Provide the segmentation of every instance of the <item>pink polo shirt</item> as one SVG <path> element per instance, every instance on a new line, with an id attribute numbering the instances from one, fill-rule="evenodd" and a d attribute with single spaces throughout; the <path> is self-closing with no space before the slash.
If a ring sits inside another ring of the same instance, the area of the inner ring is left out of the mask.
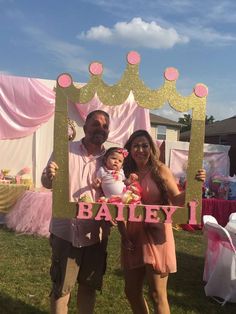
<path id="1" fill-rule="evenodd" d="M 88 152 L 81 141 L 71 142 L 69 145 L 69 170 L 70 192 L 70 201 L 77 201 L 81 196 L 86 194 L 88 196 L 94 201 L 98 199 L 100 195 L 99 191 L 93 188 L 92 181 L 102 163 L 102 158 L 105 152 L 105 149 L 101 154 L 94 156 L 88 156 Z M 72 243 L 76 247 L 80 247 L 92 245 L 98 242 L 103 238 L 108 237 L 110 230 L 110 224 L 104 221 L 99 222 L 94 220 L 69 219 L 53 218 L 52 219 L 50 227 L 50 232 L 59 237 Z"/>

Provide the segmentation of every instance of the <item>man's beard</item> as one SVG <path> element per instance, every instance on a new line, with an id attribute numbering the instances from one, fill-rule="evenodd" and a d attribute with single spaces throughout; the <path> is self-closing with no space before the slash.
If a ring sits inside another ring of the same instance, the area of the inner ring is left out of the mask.
<path id="1" fill-rule="evenodd" d="M 107 136 L 106 132 L 93 132 L 95 133 L 91 134 L 90 139 L 91 139 L 91 143 L 95 144 L 96 145 L 100 145 L 104 143 L 107 139 L 108 136 Z"/>

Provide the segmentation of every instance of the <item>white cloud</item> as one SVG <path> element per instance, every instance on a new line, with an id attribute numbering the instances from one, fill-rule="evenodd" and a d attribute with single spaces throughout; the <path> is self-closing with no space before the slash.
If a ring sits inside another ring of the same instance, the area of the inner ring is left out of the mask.
<path id="1" fill-rule="evenodd" d="M 218 100 L 220 99 L 214 100 L 209 97 L 209 101 L 208 99 L 206 110 L 207 108 L 207 115 L 213 115 L 216 121 L 217 120 L 221 120 L 226 119 L 235 115 L 236 111 L 236 102 L 234 101 L 223 99 L 222 101 Z"/>
<path id="2" fill-rule="evenodd" d="M 226 45 L 234 43 L 236 40 L 236 36 L 229 34 L 221 32 L 218 32 L 212 28 L 206 27 L 203 26 L 198 24 L 198 25 L 181 26 L 179 29 L 181 30 L 182 29 L 185 35 L 189 37 L 192 40 L 196 40 L 203 43 L 207 44 L 216 45 L 214 46 Z"/>
<path id="3" fill-rule="evenodd" d="M 114 43 L 120 41 L 127 46 L 129 43 L 136 47 L 161 48 L 170 48 L 176 44 L 194 40 L 201 43 L 217 46 L 229 45 L 234 43 L 236 39 L 234 25 L 236 21 L 236 3 L 231 0 L 224 0 L 220 1 L 210 0 L 205 0 L 203 5 L 199 5 L 199 1 L 195 0 L 170 0 L 166 1 L 158 0 L 146 0 L 144 5 L 143 1 L 137 0 L 123 0 L 119 1 L 113 0 L 86 0 L 93 4 L 98 6 L 111 14 L 120 18 L 125 18 L 130 21 L 134 15 L 139 16 L 144 25 L 143 20 L 148 21 L 149 28 L 146 36 L 143 31 L 136 32 L 128 38 L 119 36 L 119 30 L 115 29 L 119 23 L 115 24 L 114 28 L 105 28 L 110 32 L 109 36 L 102 38 L 97 33 L 98 27 L 93 27 L 88 31 L 81 34 L 82 37 L 92 40 L 97 40 L 107 43 Z M 156 29 L 155 36 L 151 31 L 151 24 L 156 22 L 156 26 L 160 25 L 161 31 Z M 162 34 L 166 37 L 166 41 L 162 38 Z M 127 26 L 132 23 L 133 19 Z M 138 37 L 134 37 L 136 33 Z"/>
<path id="4" fill-rule="evenodd" d="M 139 47 L 143 47 L 157 49 L 168 48 L 172 48 L 174 45 L 179 44 L 187 43 L 189 40 L 187 36 L 183 36 L 178 33 L 174 28 L 164 28 L 159 25 L 155 22 L 150 22 L 150 23 L 143 21 L 140 17 L 136 17 L 129 22 L 119 22 L 115 24 L 113 28 L 108 28 L 102 25 L 95 27 L 93 27 L 89 30 L 78 35 L 78 38 L 90 40 L 95 41 L 99 41 L 105 43 L 117 44 L 125 46 Z"/>
<path id="5" fill-rule="evenodd" d="M 159 109 L 153 110 L 151 110 L 151 112 L 162 117 L 172 120 L 177 122 L 179 118 L 183 116 L 185 112 L 179 112 L 171 108 L 170 105 L 166 104 L 164 106 Z"/>
<path id="6" fill-rule="evenodd" d="M 236 21 L 236 14 L 235 9 L 236 11 L 236 5 L 234 1 L 220 1 L 220 3 L 214 3 L 214 6 L 212 6 L 210 11 L 207 15 L 207 18 L 211 20 L 212 21 L 227 23 L 235 23 Z"/>
<path id="7" fill-rule="evenodd" d="M 105 11 L 115 14 L 118 13 L 121 17 L 126 11 L 128 14 L 135 11 L 135 12 L 139 11 L 140 13 L 146 11 L 144 12 L 155 10 L 161 10 L 167 12 L 181 12 L 186 10 L 194 6 L 191 0 L 170 0 L 166 1 L 160 0 L 145 0 L 145 4 L 143 0 L 119 0 L 121 1 L 113 0 L 80 0 L 83 2 L 90 3 L 97 6 L 101 7 Z"/>
<path id="8" fill-rule="evenodd" d="M 47 34 L 39 29 L 32 27 L 24 27 L 23 31 L 30 37 L 34 45 L 39 52 L 43 54 L 50 54 L 53 58 L 53 62 L 58 65 L 58 64 L 63 65 L 66 71 L 73 73 L 78 73 L 78 71 L 87 75 L 89 71 L 88 67 L 91 62 L 89 59 L 89 53 L 86 49 L 81 46 L 77 45 L 61 40 L 55 38 Z M 117 74 L 115 74 L 111 69 L 104 67 L 104 76 L 108 78 L 117 78 Z"/>
<path id="9" fill-rule="evenodd" d="M 78 68 L 81 72 L 88 73 L 88 60 L 82 55 L 85 55 L 85 49 L 77 45 L 72 44 L 65 41 L 53 38 L 39 29 L 31 27 L 26 27 L 22 30 L 33 40 L 34 45 L 39 52 L 49 54 L 54 57 L 52 58 L 56 64 L 60 64 L 64 66 L 66 70 L 69 70 L 75 72 Z"/>

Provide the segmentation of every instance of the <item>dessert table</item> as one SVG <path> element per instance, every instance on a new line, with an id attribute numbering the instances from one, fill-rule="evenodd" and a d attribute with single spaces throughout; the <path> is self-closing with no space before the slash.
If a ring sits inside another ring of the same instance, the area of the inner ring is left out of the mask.
<path id="1" fill-rule="evenodd" d="M 13 184 L 7 183 L 1 184 L 0 182 L 0 212 L 7 213 L 12 207 L 16 202 L 19 197 L 27 190 L 31 187 L 30 186 L 26 184 Z"/>

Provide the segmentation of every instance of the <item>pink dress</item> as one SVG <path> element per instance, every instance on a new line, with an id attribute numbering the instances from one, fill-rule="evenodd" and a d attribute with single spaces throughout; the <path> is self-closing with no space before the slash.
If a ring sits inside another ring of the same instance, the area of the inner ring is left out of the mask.
<path id="1" fill-rule="evenodd" d="M 133 243 L 135 247 L 134 251 L 129 251 L 122 247 L 122 264 L 125 269 L 130 269 L 142 267 L 146 264 L 151 264 L 157 273 L 171 273 L 176 272 L 176 262 L 175 245 L 172 228 L 171 224 L 164 223 L 150 224 L 142 222 L 127 222 L 127 231 L 130 239 Z M 143 191 L 142 204 L 156 204 L 160 203 L 160 191 L 152 179 L 149 172 L 143 179 L 140 184 L 141 184 Z"/>

